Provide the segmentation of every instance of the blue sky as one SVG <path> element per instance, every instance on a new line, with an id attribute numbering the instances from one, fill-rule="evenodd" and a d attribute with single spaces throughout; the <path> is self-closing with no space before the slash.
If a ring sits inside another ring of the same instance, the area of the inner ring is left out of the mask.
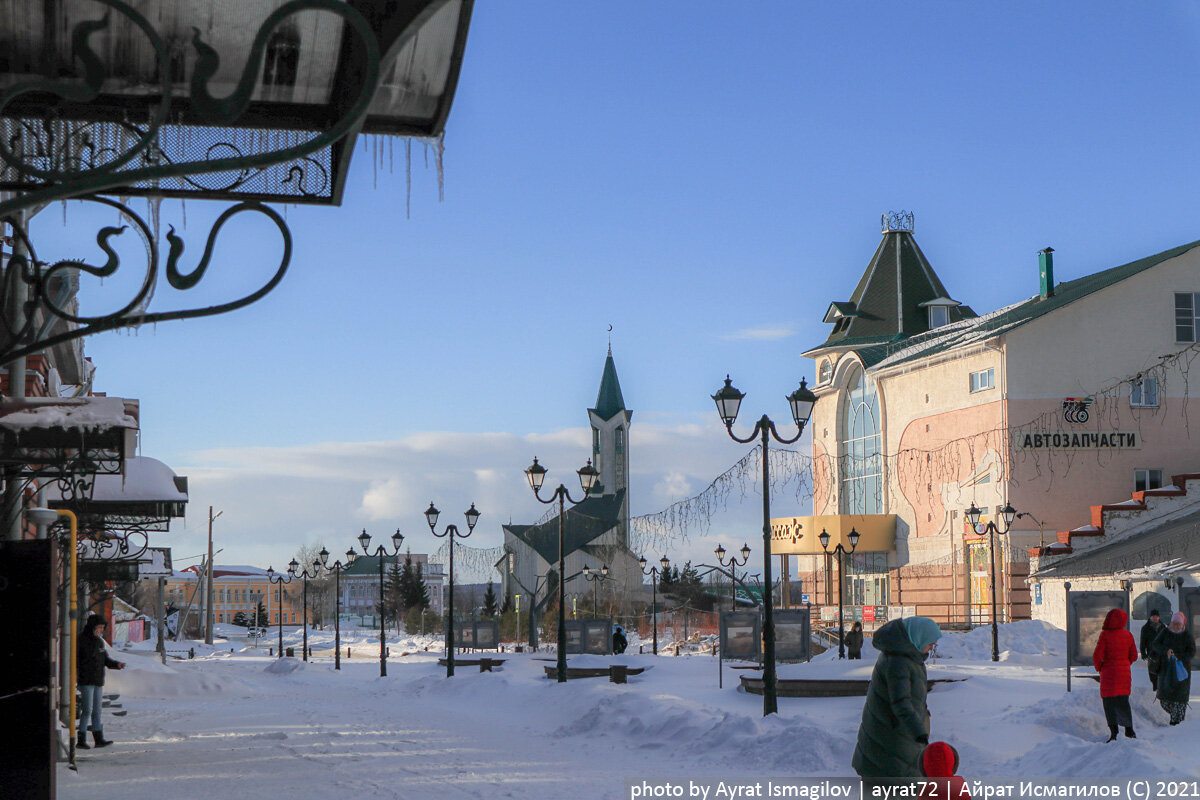
<path id="1" fill-rule="evenodd" d="M 411 218 L 406 213 L 402 140 L 391 143 L 391 168 L 375 173 L 369 151 L 359 151 L 342 208 L 288 208 L 296 247 L 290 273 L 276 293 L 248 309 L 221 317 L 92 338 L 85 348 L 98 366 L 97 390 L 142 400 L 143 450 L 192 477 L 192 511 L 171 542 L 180 556 L 196 552 L 207 504 L 221 508 L 229 560 L 285 562 L 297 544 L 318 539 L 340 547 L 363 525 L 382 534 L 400 525 L 420 550 L 432 546 L 418 515 L 433 494 L 444 511 L 475 501 L 487 512 L 477 535 L 479 545 L 499 545 L 499 522 L 541 516 L 519 473 L 535 453 L 563 476 L 588 455 L 582 429 L 597 390 L 610 323 L 620 379 L 635 422 L 631 435 L 634 513 L 648 513 L 701 488 L 745 451 L 723 436 L 709 397 L 728 371 L 748 397 L 745 413 L 787 419 L 784 396 L 813 365 L 798 354 L 825 338 L 824 307 L 848 297 L 878 242 L 880 213 L 897 208 L 916 212 L 916 238 L 953 296 L 983 313 L 1037 291 L 1037 249 L 1054 246 L 1058 280 L 1066 280 L 1200 238 L 1196 199 L 1200 13 L 1192 3 L 903 3 L 532 2 L 478 3 L 446 138 L 444 202 L 422 144 L 414 143 Z M 218 301 L 267 274 L 278 249 L 266 227 L 239 221 L 218 250 L 220 263 L 190 301 Z M 54 208 L 39 216 L 40 257 L 98 256 L 91 237 L 113 214 Z M 756 536 L 755 500 L 715 521 L 711 535 L 679 548 L 680 557 Z M 165 201 L 162 221 L 179 227 L 194 256 L 221 205 L 192 202 Z M 780 515 L 806 511 L 795 497 L 776 503 Z M 163 288 L 153 308 L 169 308 L 179 295 Z M 84 298 L 92 303 L 123 285 L 113 281 Z"/>

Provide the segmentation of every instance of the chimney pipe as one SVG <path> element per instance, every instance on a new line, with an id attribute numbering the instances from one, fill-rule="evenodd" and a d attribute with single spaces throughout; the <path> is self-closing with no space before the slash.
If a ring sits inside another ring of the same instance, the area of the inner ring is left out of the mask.
<path id="1" fill-rule="evenodd" d="M 1054 296 L 1053 248 L 1047 247 L 1039 252 L 1040 297 L 1047 298 Z"/>

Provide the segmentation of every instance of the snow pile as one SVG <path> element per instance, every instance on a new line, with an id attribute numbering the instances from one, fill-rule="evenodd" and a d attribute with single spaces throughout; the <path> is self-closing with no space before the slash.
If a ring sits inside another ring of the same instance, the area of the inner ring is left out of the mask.
<path id="1" fill-rule="evenodd" d="M 593 703 L 575 719 L 555 730 L 553 736 L 590 737 L 624 741 L 630 748 L 668 750 L 677 759 L 687 753 L 698 763 L 710 760 L 713 753 L 720 753 L 723 762 L 737 764 L 742 768 L 784 768 L 795 774 L 834 774 L 844 771 L 855 741 L 849 736 L 821 729 L 807 719 L 777 715 L 766 718 L 718 709 L 661 693 L 650 698 L 631 692 L 603 692 L 604 696 Z"/>
<path id="2" fill-rule="evenodd" d="M 266 667 L 264 671 L 270 674 L 279 675 L 288 675 L 304 668 L 305 664 L 303 661 L 293 658 L 276 658 L 273 662 Z"/>
<path id="3" fill-rule="evenodd" d="M 999 625 L 999 646 L 1002 661 L 1011 661 L 1015 663 L 1029 663 L 1027 656 L 1052 656 L 1065 659 L 1065 631 L 1040 620 L 1025 620 Z M 945 633 L 937 643 L 936 650 L 937 658 L 985 661 L 991 658 L 992 642 L 990 625 L 983 625 L 965 633 Z M 868 648 L 864 646 L 864 657 Z"/>
<path id="4" fill-rule="evenodd" d="M 127 665 L 121 670 L 110 670 L 106 672 L 105 689 L 117 692 L 126 697 L 155 698 L 182 697 L 225 692 L 234 684 L 233 680 L 228 677 L 194 669 L 183 668 L 199 666 L 194 662 L 177 662 L 179 667 L 161 664 L 155 654 L 141 655 L 133 653 L 117 653 L 114 657 Z"/>

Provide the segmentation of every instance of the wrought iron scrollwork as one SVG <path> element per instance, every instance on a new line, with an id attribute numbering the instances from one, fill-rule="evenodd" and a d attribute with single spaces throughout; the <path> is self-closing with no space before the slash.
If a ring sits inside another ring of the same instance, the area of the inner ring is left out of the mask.
<path id="1" fill-rule="evenodd" d="M 312 136 L 281 148 L 246 155 L 231 144 L 232 154 L 214 158 L 211 147 L 203 160 L 173 162 L 154 153 L 159 132 L 171 114 L 170 58 L 163 40 L 142 14 L 121 0 L 94 0 L 110 9 L 101 19 L 77 24 L 72 35 L 73 54 L 83 65 L 83 81 L 41 78 L 21 82 L 0 93 L 0 117 L 11 101 L 25 94 L 46 93 L 74 103 L 86 103 L 97 98 L 104 80 L 103 63 L 88 41 L 93 33 L 108 28 L 112 11 L 127 17 L 147 38 L 155 52 L 160 96 L 145 127 L 124 128 L 134 141 L 124 148 L 97 148 L 95 141 L 78 140 L 78 147 L 53 148 L 54 137 L 70 143 L 79 133 L 67 123 L 52 120 L 42 123 L 46 141 L 25 143 L 18 137 L 0 138 L 0 161 L 25 176 L 45 182 L 38 188 L 0 203 L 0 215 L 58 200 L 101 192 L 119 192 L 121 187 L 211 173 L 246 174 L 280 164 L 296 162 L 288 177 L 293 181 L 304 172 L 304 164 L 317 164 L 309 157 L 339 141 L 358 126 L 367 113 L 381 78 L 379 45 L 367 21 L 359 11 L 340 0 L 289 0 L 269 15 L 255 35 L 247 62 L 233 92 L 223 98 L 214 97 L 207 86 L 217 70 L 218 56 L 196 30 L 191 38 L 197 61 L 191 77 L 189 103 L 208 126 L 233 125 L 249 106 L 269 39 L 276 27 L 293 15 L 306 11 L 322 11 L 338 15 L 359 40 L 363 59 L 359 92 L 342 117 Z M 33 134 L 36 129 L 23 124 L 23 132 Z"/>
<path id="2" fill-rule="evenodd" d="M 6 311 L 0 311 L 0 364 L 72 339 L 123 327 L 220 314 L 249 305 L 272 291 L 284 277 L 291 258 L 292 236 L 280 213 L 253 200 L 232 205 L 219 216 L 208 234 L 200 262 L 189 271 L 181 267 L 184 243 L 171 227 L 166 235 L 168 250 L 164 274 L 171 288 L 182 291 L 195 287 L 204 276 L 212 260 L 214 248 L 221 229 L 232 217 L 248 213 L 261 214 L 276 226 L 282 239 L 282 257 L 274 273 L 259 289 L 240 298 L 217 305 L 151 313 L 145 310 L 158 281 L 160 252 L 149 225 L 126 205 L 110 198 L 95 196 L 78 199 L 116 209 L 128 225 L 103 227 L 96 235 L 96 243 L 106 256 L 104 264 L 91 264 L 74 258 L 47 265 L 40 261 L 27 229 L 12 215 L 0 219 L 11 227 L 21 247 L 11 258 L 2 298 L 14 297 L 17 281 L 24 284 L 26 298 L 19 323 L 14 323 Z M 118 311 L 99 315 L 86 315 L 72 310 L 70 286 L 76 273 L 102 278 L 116 274 L 122 262 L 111 241 L 131 227 L 137 232 L 146 249 L 146 267 L 138 290 Z M 72 324 L 56 331 L 48 322 L 58 318 Z M 45 320 L 34 313 L 41 309 Z"/>

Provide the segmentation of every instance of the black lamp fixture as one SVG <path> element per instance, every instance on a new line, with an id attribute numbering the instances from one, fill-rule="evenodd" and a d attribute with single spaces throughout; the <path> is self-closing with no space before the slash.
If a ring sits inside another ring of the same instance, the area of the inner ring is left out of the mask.
<path id="1" fill-rule="evenodd" d="M 824 528 L 818 538 L 827 556 L 831 554 L 836 555 L 838 563 L 838 623 L 839 659 L 845 659 L 844 638 L 844 600 L 843 595 L 845 584 L 845 577 L 842 557 L 846 554 L 854 554 L 861 536 L 853 526 L 847 538 L 852 546 L 847 551 L 840 541 L 831 552 L 828 546 L 831 540 L 830 534 Z"/>
<path id="2" fill-rule="evenodd" d="M 453 524 L 448 525 L 441 534 L 436 531 L 436 526 L 440 513 L 431 500 L 429 507 L 424 513 L 428 526 L 435 537 L 449 539 L 449 590 L 446 635 L 446 677 L 453 677 L 455 668 L 454 647 L 454 547 L 456 538 L 466 538 L 470 536 L 480 516 L 473 503 L 464 514 L 467 522 L 467 530 L 464 534 Z"/>
<path id="3" fill-rule="evenodd" d="M 652 594 L 652 605 L 651 610 L 653 637 L 653 654 L 657 656 L 658 648 L 657 625 L 657 605 L 656 601 L 657 587 L 661 575 L 665 574 L 670 567 L 669 557 L 663 555 L 659 562 L 660 567 L 651 567 L 647 569 L 647 559 L 643 556 L 639 557 L 638 561 L 644 575 L 651 576 Z"/>
<path id="4" fill-rule="evenodd" d="M 384 595 L 384 558 L 397 557 L 404 539 L 398 528 L 391 537 L 393 548 L 390 552 L 385 545 L 378 545 L 373 553 L 369 549 L 372 537 L 364 528 L 357 538 L 364 555 L 374 555 L 378 562 L 380 637 L 380 677 L 387 677 L 386 616 L 386 605 Z"/>
<path id="5" fill-rule="evenodd" d="M 596 484 L 600 473 L 593 467 L 590 459 L 576 472 L 584 495 L 578 500 L 572 499 L 565 485 L 560 484 L 548 499 L 541 498 L 539 492 L 544 482 L 547 471 L 534 456 L 532 465 L 524 471 L 536 498 L 540 503 L 549 504 L 557 501 L 559 506 L 558 521 L 558 620 L 556 669 L 557 681 L 561 683 L 566 682 L 565 575 L 565 553 L 564 549 L 565 507 L 568 502 L 573 506 L 583 503 Z"/>
<path id="6" fill-rule="evenodd" d="M 1002 528 L 989 519 L 983 531 L 979 530 L 980 521 L 983 512 L 972 502 L 969 508 L 963 512 L 973 531 L 979 534 L 987 534 L 989 538 L 989 554 L 991 585 L 992 661 L 999 662 L 998 628 L 997 575 L 995 552 L 995 534 L 1004 535 L 1008 533 L 1015 519 L 1020 515 L 1008 502 L 997 511 L 1004 523 Z"/>
<path id="7" fill-rule="evenodd" d="M 744 444 L 759 439 L 761 444 L 762 472 L 764 566 L 763 575 L 763 632 L 764 656 L 763 679 L 763 716 L 778 712 L 775 654 L 775 632 L 773 620 L 773 610 L 771 560 L 769 445 L 771 438 L 781 444 L 790 444 L 799 440 L 810 418 L 817 396 L 807 388 L 806 381 L 802 379 L 798 388 L 786 397 L 790 412 L 798 429 L 795 437 L 781 437 L 773 422 L 765 414 L 756 422 L 754 430 L 745 438 L 737 436 L 732 429 L 745 395 L 732 385 L 731 378 L 727 375 L 724 385 L 712 396 L 722 422 L 732 440 Z"/>

